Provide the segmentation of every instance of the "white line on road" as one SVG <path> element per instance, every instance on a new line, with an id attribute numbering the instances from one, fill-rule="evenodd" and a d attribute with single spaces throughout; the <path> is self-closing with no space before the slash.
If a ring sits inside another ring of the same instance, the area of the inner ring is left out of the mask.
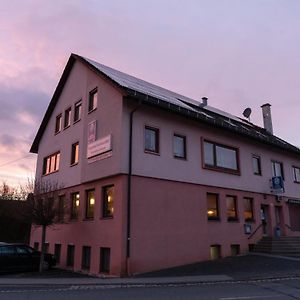
<path id="1" fill-rule="evenodd" d="M 220 298 L 220 300 L 233 300 L 250 299 L 257 299 L 268 298 L 272 298 L 281 297 L 281 295 L 260 295 L 256 296 L 246 296 L 230 297 Z"/>

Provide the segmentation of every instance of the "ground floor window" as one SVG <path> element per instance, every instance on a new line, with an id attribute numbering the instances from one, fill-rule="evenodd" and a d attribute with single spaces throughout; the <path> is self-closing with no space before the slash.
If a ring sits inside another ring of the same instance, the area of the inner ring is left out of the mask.
<path id="1" fill-rule="evenodd" d="M 82 249 L 82 269 L 88 270 L 90 269 L 91 253 L 91 247 L 89 246 L 83 246 Z"/>
<path id="2" fill-rule="evenodd" d="M 210 248 L 210 256 L 211 260 L 215 260 L 221 258 L 221 246 L 219 245 L 211 245 Z"/>
<path id="3" fill-rule="evenodd" d="M 238 244 L 232 244 L 231 247 L 231 256 L 236 256 L 240 254 L 240 245 Z"/>
<path id="4" fill-rule="evenodd" d="M 34 242 L 34 244 L 33 248 L 38 251 L 39 249 L 39 242 Z"/>
<path id="5" fill-rule="evenodd" d="M 101 246 L 100 251 L 100 273 L 109 273 L 110 271 L 110 248 L 102 248 Z"/>
<path id="6" fill-rule="evenodd" d="M 67 248 L 67 266 L 69 267 L 73 267 L 74 265 L 75 248 L 75 246 L 73 245 L 68 245 Z"/>
<path id="7" fill-rule="evenodd" d="M 54 256 L 55 254 L 56 261 L 59 265 L 60 261 L 61 253 L 61 244 L 55 244 L 54 251 Z"/>

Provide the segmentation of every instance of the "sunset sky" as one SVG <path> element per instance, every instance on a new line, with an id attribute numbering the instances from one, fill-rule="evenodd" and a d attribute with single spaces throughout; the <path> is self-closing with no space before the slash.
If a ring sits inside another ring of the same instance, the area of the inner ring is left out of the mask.
<path id="1" fill-rule="evenodd" d="M 273 128 L 276 135 L 300 147 L 300 137 L 298 125 L 300 106 L 300 1 L 294 0 L 128 0 L 1 0 L 0 17 L 0 182 L 4 180 L 11 184 L 17 184 L 34 175 L 36 155 L 29 153 L 31 144 L 69 56 L 73 52 L 93 59 L 99 62 L 195 99 L 200 99 L 206 96 L 210 105 L 240 116 L 246 107 L 252 107 L 251 121 L 262 126 L 261 105 L 267 102 L 272 103 Z"/>

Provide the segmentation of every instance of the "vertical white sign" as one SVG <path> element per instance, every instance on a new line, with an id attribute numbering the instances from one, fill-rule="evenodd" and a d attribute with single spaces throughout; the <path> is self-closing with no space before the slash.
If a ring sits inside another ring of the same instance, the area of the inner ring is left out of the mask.
<path id="1" fill-rule="evenodd" d="M 97 122 L 96 120 L 93 121 L 88 124 L 88 144 L 89 144 L 95 141 L 96 139 Z"/>

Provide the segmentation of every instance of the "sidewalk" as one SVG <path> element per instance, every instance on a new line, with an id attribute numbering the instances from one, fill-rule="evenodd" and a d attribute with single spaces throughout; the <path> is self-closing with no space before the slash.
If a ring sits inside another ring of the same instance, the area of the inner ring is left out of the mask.
<path id="1" fill-rule="evenodd" d="M 0 275 L 0 286 L 25 286 L 50 286 L 57 285 L 61 286 L 94 285 L 117 286 L 161 285 L 174 284 L 183 284 L 225 282 L 236 281 L 260 280 L 264 279 L 294 277 L 300 277 L 300 258 L 281 257 L 270 255 L 260 254 L 224 258 L 216 261 L 209 261 L 150 273 L 137 275 L 129 278 L 101 278 L 88 276 L 81 274 L 60 270 L 54 270 L 41 275 L 38 273 L 28 273 L 4 275 Z"/>

